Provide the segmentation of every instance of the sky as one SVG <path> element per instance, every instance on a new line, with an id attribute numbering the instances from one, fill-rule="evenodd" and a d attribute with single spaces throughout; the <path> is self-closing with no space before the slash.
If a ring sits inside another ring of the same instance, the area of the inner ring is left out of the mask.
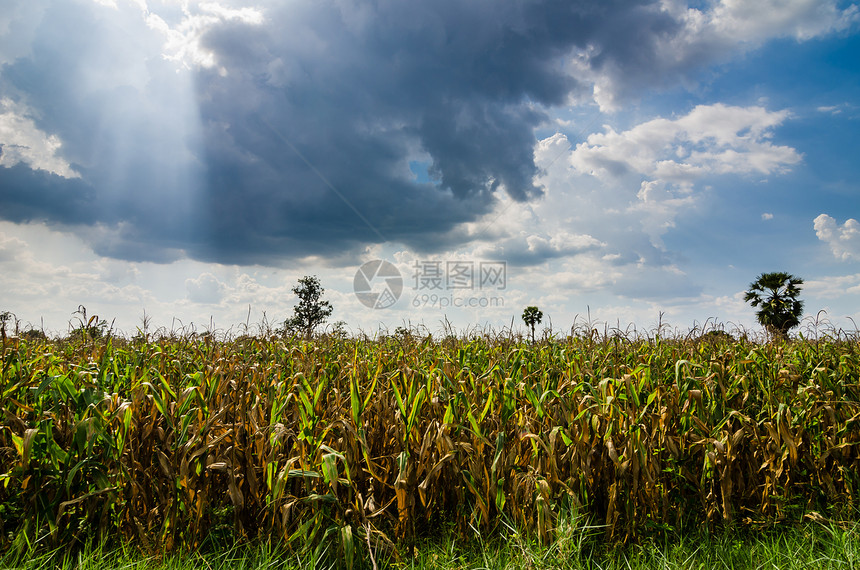
<path id="1" fill-rule="evenodd" d="M 65 335 L 81 306 L 127 336 L 142 328 L 238 334 L 281 325 L 298 301 L 292 289 L 303 275 L 317 275 L 334 310 L 328 325 L 341 321 L 349 332 L 375 334 L 406 326 L 433 333 L 525 330 L 520 316 L 525 306 L 538 306 L 555 335 L 590 328 L 629 331 L 724 329 L 731 331 L 761 331 L 743 293 L 761 272 L 783 271 L 803 278 L 804 335 L 820 330 L 856 331 L 860 312 L 860 4 L 837 0 L 377 0 L 0 0 L 0 311 L 12 311 L 24 327 Z"/>

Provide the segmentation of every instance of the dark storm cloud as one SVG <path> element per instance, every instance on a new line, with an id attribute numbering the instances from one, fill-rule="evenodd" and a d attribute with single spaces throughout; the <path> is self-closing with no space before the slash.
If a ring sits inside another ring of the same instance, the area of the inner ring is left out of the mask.
<path id="1" fill-rule="evenodd" d="M 262 6 L 262 25 L 228 18 L 208 26 L 199 43 L 213 54 L 217 65 L 176 74 L 176 63 L 158 58 L 163 39 L 146 28 L 138 11 L 56 1 L 44 14 L 29 54 L 0 69 L 0 94 L 30 106 L 38 128 L 63 140 L 62 154 L 83 176 L 79 181 L 21 171 L 25 168 L 1 169 L 0 219 L 39 219 L 58 224 L 113 227 L 98 245 L 99 252 L 119 258 L 164 260 L 179 256 L 233 263 L 264 263 L 311 254 L 329 256 L 384 241 L 400 241 L 422 252 L 457 245 L 464 234 L 451 230 L 488 212 L 501 191 L 522 202 L 541 197 L 542 189 L 533 185 L 535 130 L 550 108 L 589 94 L 593 84 L 576 79 L 567 63 L 577 50 L 592 49 L 594 69 L 648 69 L 656 39 L 676 26 L 666 14 L 641 2 L 536 2 L 456 1 L 351 3 L 316 1 Z M 409 162 L 428 160 L 431 182 L 415 181 Z"/>
<path id="2" fill-rule="evenodd" d="M 2 204 L 2 219 L 18 223 L 25 223 L 46 221 L 56 223 L 74 225 L 89 225 L 97 222 L 98 219 L 90 207 L 96 194 L 93 188 L 80 179 L 67 179 L 43 170 L 34 170 L 24 164 L 20 163 L 8 168 L 0 168 L 0 204 Z"/>

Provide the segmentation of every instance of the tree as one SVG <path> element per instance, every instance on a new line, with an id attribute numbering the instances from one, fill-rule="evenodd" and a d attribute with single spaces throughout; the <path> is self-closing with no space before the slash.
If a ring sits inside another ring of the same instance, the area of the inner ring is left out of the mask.
<path id="1" fill-rule="evenodd" d="M 803 303 L 798 298 L 804 280 L 784 272 L 762 273 L 750 286 L 743 299 L 754 307 L 760 307 L 756 314 L 758 322 L 767 329 L 769 333 L 785 338 L 789 330 L 798 325 L 803 308 Z"/>
<path id="2" fill-rule="evenodd" d="M 47 341 L 48 339 L 47 335 L 41 330 L 33 328 L 30 328 L 21 333 L 21 337 L 26 339 L 32 342 L 43 341 Z"/>
<path id="3" fill-rule="evenodd" d="M 305 276 L 299 280 L 297 285 L 291 290 L 299 299 L 299 303 L 294 309 L 294 315 L 284 322 L 285 331 L 301 331 L 306 337 L 310 337 L 317 326 L 325 322 L 328 317 L 333 313 L 333 308 L 329 302 L 320 299 L 324 291 L 317 276 Z"/>
<path id="4" fill-rule="evenodd" d="M 531 328 L 531 337 L 533 344 L 535 341 L 535 325 L 542 321 L 543 313 L 535 306 L 527 306 L 522 315 L 522 318 L 527 326 Z"/>

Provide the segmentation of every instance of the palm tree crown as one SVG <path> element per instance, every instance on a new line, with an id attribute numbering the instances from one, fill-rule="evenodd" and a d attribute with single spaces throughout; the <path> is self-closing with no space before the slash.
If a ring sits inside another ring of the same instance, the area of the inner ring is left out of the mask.
<path id="1" fill-rule="evenodd" d="M 760 307 L 756 314 L 758 321 L 770 332 L 783 336 L 787 335 L 788 330 L 798 325 L 803 308 L 803 302 L 797 298 L 800 292 L 803 279 L 784 272 L 762 273 L 750 286 L 743 299 L 754 307 Z"/>
<path id="2" fill-rule="evenodd" d="M 527 306 L 523 313 L 522 317 L 526 325 L 530 327 L 531 331 L 532 343 L 535 339 L 535 325 L 542 321 L 543 313 L 535 306 Z"/>

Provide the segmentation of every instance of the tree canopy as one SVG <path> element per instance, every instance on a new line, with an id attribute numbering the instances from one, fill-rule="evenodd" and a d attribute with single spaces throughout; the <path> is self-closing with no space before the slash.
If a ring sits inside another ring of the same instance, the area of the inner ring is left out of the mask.
<path id="1" fill-rule="evenodd" d="M 522 317 L 525 323 L 531 330 L 531 337 L 533 343 L 535 340 L 535 325 L 542 321 L 543 313 L 535 306 L 527 306 L 523 313 Z"/>
<path id="2" fill-rule="evenodd" d="M 310 337 L 316 327 L 326 321 L 333 311 L 332 305 L 327 301 L 321 299 L 324 290 L 317 276 L 306 276 L 299 279 L 298 284 L 291 290 L 299 299 L 299 303 L 295 306 L 293 316 L 285 321 L 285 331 L 301 331 L 306 337 Z"/>
<path id="3" fill-rule="evenodd" d="M 771 273 L 762 273 L 749 287 L 743 300 L 750 303 L 752 307 L 760 307 L 756 314 L 757 320 L 772 334 L 785 337 L 790 329 L 798 325 L 803 311 L 803 302 L 798 299 L 803 279 L 784 272 L 775 272 Z"/>

